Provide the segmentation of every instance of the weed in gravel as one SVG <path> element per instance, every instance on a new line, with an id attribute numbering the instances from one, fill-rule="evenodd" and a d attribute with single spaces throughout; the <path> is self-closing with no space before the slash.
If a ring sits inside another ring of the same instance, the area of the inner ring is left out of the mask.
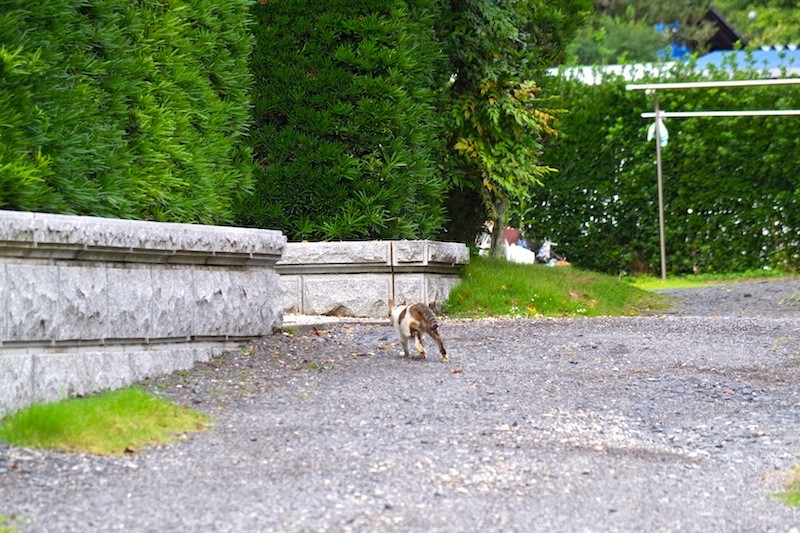
<path id="1" fill-rule="evenodd" d="M 793 295 L 779 302 L 780 303 L 800 310 L 800 291 L 795 291 Z"/>
<path id="2" fill-rule="evenodd" d="M 781 337 L 773 341 L 770 350 L 774 354 L 785 351 L 788 352 L 792 350 L 796 346 L 800 345 L 800 339 L 793 337 L 784 336 L 786 337 Z M 800 364 L 800 349 L 798 349 L 796 353 L 791 357 L 791 363 L 794 365 Z"/>
<path id="3" fill-rule="evenodd" d="M 775 496 L 787 505 L 794 506 L 800 506 L 800 465 L 794 467 L 789 476 L 789 479 L 787 483 L 787 490 L 784 492 L 776 494 Z"/>
<path id="4" fill-rule="evenodd" d="M 0 513 L 0 533 L 16 533 L 20 529 L 10 523 L 12 519 L 6 515 Z"/>

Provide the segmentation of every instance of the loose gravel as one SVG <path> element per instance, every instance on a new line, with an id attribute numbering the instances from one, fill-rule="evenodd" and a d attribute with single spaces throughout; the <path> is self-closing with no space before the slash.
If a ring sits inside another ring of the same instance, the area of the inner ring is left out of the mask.
<path id="1" fill-rule="evenodd" d="M 214 428 L 167 445 L 116 458 L 21 449 L 0 444 L 0 509 L 20 531 L 724 531 L 798 531 L 800 509 L 785 505 L 773 495 L 783 490 L 791 470 L 800 460 L 800 280 L 669 291 L 677 307 L 663 316 L 626 318 L 442 320 L 441 330 L 451 361 L 404 359 L 389 323 L 304 326 L 295 334 L 277 334 L 186 371 L 142 383 L 149 390 L 212 415 Z"/>

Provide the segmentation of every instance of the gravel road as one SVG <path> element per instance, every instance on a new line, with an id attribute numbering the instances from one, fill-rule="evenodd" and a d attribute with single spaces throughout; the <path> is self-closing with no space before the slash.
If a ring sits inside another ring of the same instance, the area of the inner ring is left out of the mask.
<path id="1" fill-rule="evenodd" d="M 117 458 L 25 450 L 0 444 L 0 511 L 21 531 L 533 531 L 800 531 L 800 508 L 787 507 L 773 495 L 782 490 L 792 468 L 800 463 L 800 280 L 670 291 L 679 303 L 663 316 L 627 318 L 509 320 L 442 320 L 441 330 L 451 362 L 399 358 L 399 344 L 387 323 L 315 327 L 296 335 L 275 334 L 246 349 L 142 385 L 162 395 L 209 413 L 215 421 L 213 429 L 164 446 Z"/>

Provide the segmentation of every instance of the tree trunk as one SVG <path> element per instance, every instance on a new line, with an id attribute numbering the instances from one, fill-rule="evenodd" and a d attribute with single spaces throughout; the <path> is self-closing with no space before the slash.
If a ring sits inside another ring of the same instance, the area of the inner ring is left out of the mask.
<path id="1" fill-rule="evenodd" d="M 507 222 L 507 201 L 505 197 L 497 198 L 493 201 L 494 221 L 492 236 L 492 243 L 491 256 L 495 258 L 505 258 L 504 241 L 503 235 Z"/>

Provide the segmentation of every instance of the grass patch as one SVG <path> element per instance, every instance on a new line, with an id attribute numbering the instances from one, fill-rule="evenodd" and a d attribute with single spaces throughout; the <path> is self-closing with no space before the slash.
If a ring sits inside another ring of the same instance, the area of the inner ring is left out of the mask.
<path id="1" fill-rule="evenodd" d="M 637 315 L 667 308 L 669 303 L 666 298 L 618 280 L 616 277 L 573 268 L 549 267 L 542 265 L 529 265 L 512 263 L 504 260 L 490 259 L 478 256 L 472 258 L 466 267 L 460 283 L 452 289 L 444 312 L 449 316 L 460 317 L 509 316 L 604 316 Z"/>
<path id="2" fill-rule="evenodd" d="M 765 270 L 761 269 L 737 273 L 724 274 L 720 273 L 710 273 L 669 277 L 665 281 L 658 277 L 646 276 L 638 276 L 631 278 L 624 278 L 630 283 L 639 288 L 650 290 L 689 288 L 716 285 L 720 285 L 779 278 L 789 279 L 793 276 L 787 276 L 784 272 L 777 270 Z"/>
<path id="3" fill-rule="evenodd" d="M 209 423 L 208 417 L 201 413 L 184 408 L 160 398 L 153 396 L 138 388 L 133 387 L 84 398 L 70 399 L 55 403 L 33 405 L 5 418 L 0 424 L 0 438 L 15 446 L 64 450 L 106 455 L 120 455 L 127 452 L 134 452 L 142 447 L 165 443 L 186 432 L 203 430 Z"/>

